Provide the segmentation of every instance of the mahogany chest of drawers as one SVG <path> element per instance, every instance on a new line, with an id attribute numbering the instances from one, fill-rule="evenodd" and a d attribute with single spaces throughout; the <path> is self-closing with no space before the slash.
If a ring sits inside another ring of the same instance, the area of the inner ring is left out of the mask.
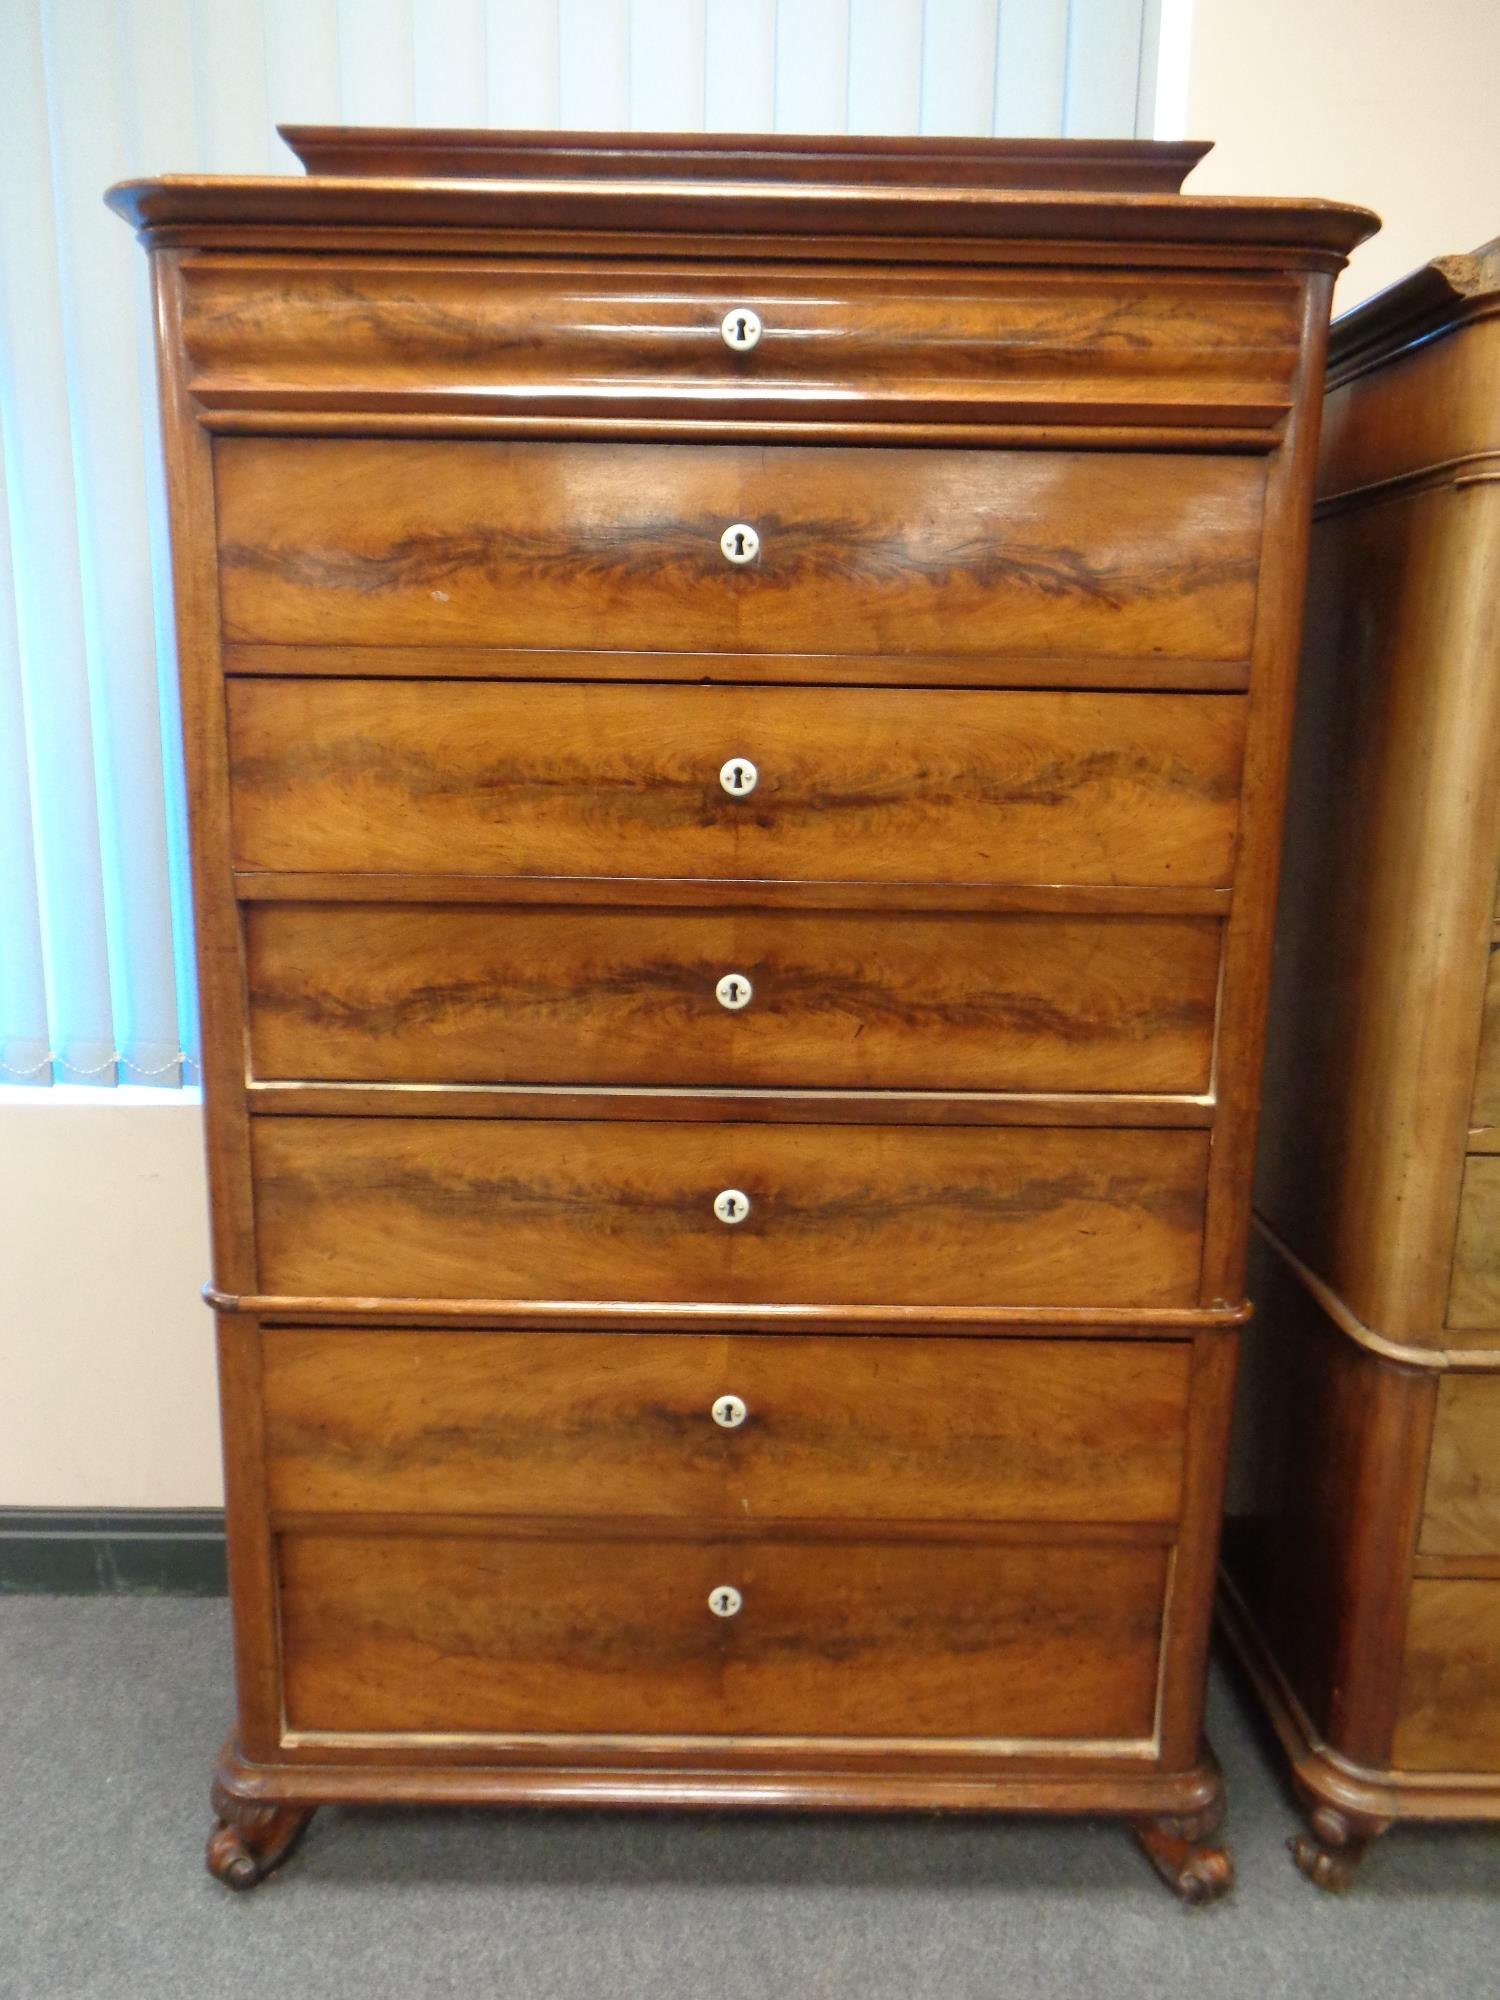
<path id="1" fill-rule="evenodd" d="M 218 1775 L 211 1866 L 239 1886 L 275 1865 L 319 1802 L 369 1800 L 1023 1809 L 1120 1813 L 1185 1896 L 1211 1896 L 1228 1880 L 1201 1704 L 1246 1244 L 1264 1004 L 1323 336 L 1332 276 L 1371 218 L 1320 204 L 1190 201 L 1171 191 L 1198 150 L 821 141 L 558 141 L 309 133 L 307 181 L 158 181 L 113 194 L 151 245 L 158 287 L 195 862 L 238 1676 L 238 1725 Z"/>
<path id="2" fill-rule="evenodd" d="M 1263 1321 L 1246 1381 L 1237 1518 L 1227 1544 L 1226 1619 L 1275 1719 L 1311 1822 L 1297 1859 L 1323 1887 L 1347 1888 L 1370 1839 L 1398 1819 L 1500 1819 L 1500 745 L 1500 241 L 1471 255 L 1442 258 L 1335 323 L 1289 821 L 1292 846 L 1281 918 L 1256 1250 Z"/>

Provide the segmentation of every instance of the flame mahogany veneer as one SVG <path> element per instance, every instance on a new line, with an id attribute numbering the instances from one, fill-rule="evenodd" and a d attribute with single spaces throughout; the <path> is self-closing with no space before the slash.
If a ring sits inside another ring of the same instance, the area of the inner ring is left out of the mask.
<path id="1" fill-rule="evenodd" d="M 1024 1810 L 1123 1815 L 1178 1893 L 1206 1901 L 1228 1884 L 1202 1700 L 1231 1388 L 1244 1305 L 1249 1182 L 1322 343 L 1333 275 L 1372 219 L 1321 203 L 1193 201 L 1173 192 L 1201 147 L 293 132 L 308 181 L 169 179 L 113 191 L 150 246 L 157 286 L 193 834 L 239 1712 L 214 1788 L 213 1872 L 246 1887 L 280 1862 L 323 1801 Z"/>

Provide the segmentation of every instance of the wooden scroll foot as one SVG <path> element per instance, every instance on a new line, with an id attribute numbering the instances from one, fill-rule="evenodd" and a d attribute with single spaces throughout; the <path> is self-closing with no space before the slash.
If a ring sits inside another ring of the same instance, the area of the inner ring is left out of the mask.
<path id="1" fill-rule="evenodd" d="M 1222 1898 L 1233 1885 L 1234 1871 L 1230 1853 L 1210 1842 L 1219 1818 L 1217 1809 L 1189 1816 L 1165 1815 L 1133 1822 L 1135 1836 L 1160 1877 L 1188 1905 L 1206 1905 Z"/>
<path id="2" fill-rule="evenodd" d="M 215 1781 L 211 1799 L 217 1819 L 207 1845 L 206 1864 L 210 1873 L 232 1890 L 249 1890 L 289 1858 L 313 1816 L 314 1808 L 253 1803 L 236 1798 Z"/>
<path id="3" fill-rule="evenodd" d="M 1330 1806 L 1313 1804 L 1307 1812 L 1309 1831 L 1293 1836 L 1287 1843 L 1299 1870 L 1318 1887 L 1330 1893 L 1346 1894 L 1354 1887 L 1361 1862 L 1373 1840 L 1386 1830 L 1390 1823 L 1354 1817 Z"/>

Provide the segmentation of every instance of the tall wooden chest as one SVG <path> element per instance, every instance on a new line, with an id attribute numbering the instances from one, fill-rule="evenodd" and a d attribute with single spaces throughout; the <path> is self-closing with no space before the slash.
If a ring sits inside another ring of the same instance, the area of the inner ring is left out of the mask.
<path id="1" fill-rule="evenodd" d="M 1044 1810 L 1124 1814 L 1184 1895 L 1211 1896 L 1228 1880 L 1201 1704 L 1245 1257 L 1271 923 L 1325 324 L 1332 276 L 1371 218 L 1322 204 L 1192 200 L 1172 191 L 1200 148 L 326 133 L 292 133 L 310 179 L 138 183 L 111 197 L 151 245 L 157 278 L 189 758 L 238 1670 L 238 1723 L 216 1782 L 215 1872 L 247 1885 L 280 1859 L 318 1802 L 372 1800 Z"/>

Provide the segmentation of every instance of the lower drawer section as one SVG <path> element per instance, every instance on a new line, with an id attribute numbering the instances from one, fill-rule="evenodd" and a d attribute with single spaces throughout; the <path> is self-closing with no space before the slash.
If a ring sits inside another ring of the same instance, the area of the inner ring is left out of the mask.
<path id="1" fill-rule="evenodd" d="M 1450 1328 L 1462 1329 L 1467 1338 L 1453 1344 L 1500 1349 L 1500 1154 L 1470 1154 L 1464 1168 L 1447 1318 Z"/>
<path id="2" fill-rule="evenodd" d="M 1440 1378 L 1419 1545 L 1422 1555 L 1500 1557 L 1500 1375 L 1452 1372 Z"/>
<path id="3" fill-rule="evenodd" d="M 304 1296 L 654 1302 L 1181 1307 L 1197 1301 L 1209 1134 L 1197 1130 L 877 1127 L 747 1124 L 726 1127 L 627 1121 L 278 1117 L 252 1121 L 257 1249 L 263 1290 Z"/>
<path id="4" fill-rule="evenodd" d="M 1412 1586 L 1393 1759 L 1395 1766 L 1415 1771 L 1464 1771 L 1500 1772 L 1500 1579 L 1418 1579 Z"/>
<path id="5" fill-rule="evenodd" d="M 877 1540 L 780 1536 L 753 1539 L 612 1538 L 566 1525 L 527 1533 L 293 1533 L 279 1539 L 280 1602 L 286 1724 L 295 1733 L 356 1733 L 845 1736 L 1137 1741 L 1152 1737 L 1170 1551 L 1158 1545 L 1078 1540 Z M 710 1605 L 726 1587 L 738 1594 L 739 1610 L 722 1617 Z"/>

